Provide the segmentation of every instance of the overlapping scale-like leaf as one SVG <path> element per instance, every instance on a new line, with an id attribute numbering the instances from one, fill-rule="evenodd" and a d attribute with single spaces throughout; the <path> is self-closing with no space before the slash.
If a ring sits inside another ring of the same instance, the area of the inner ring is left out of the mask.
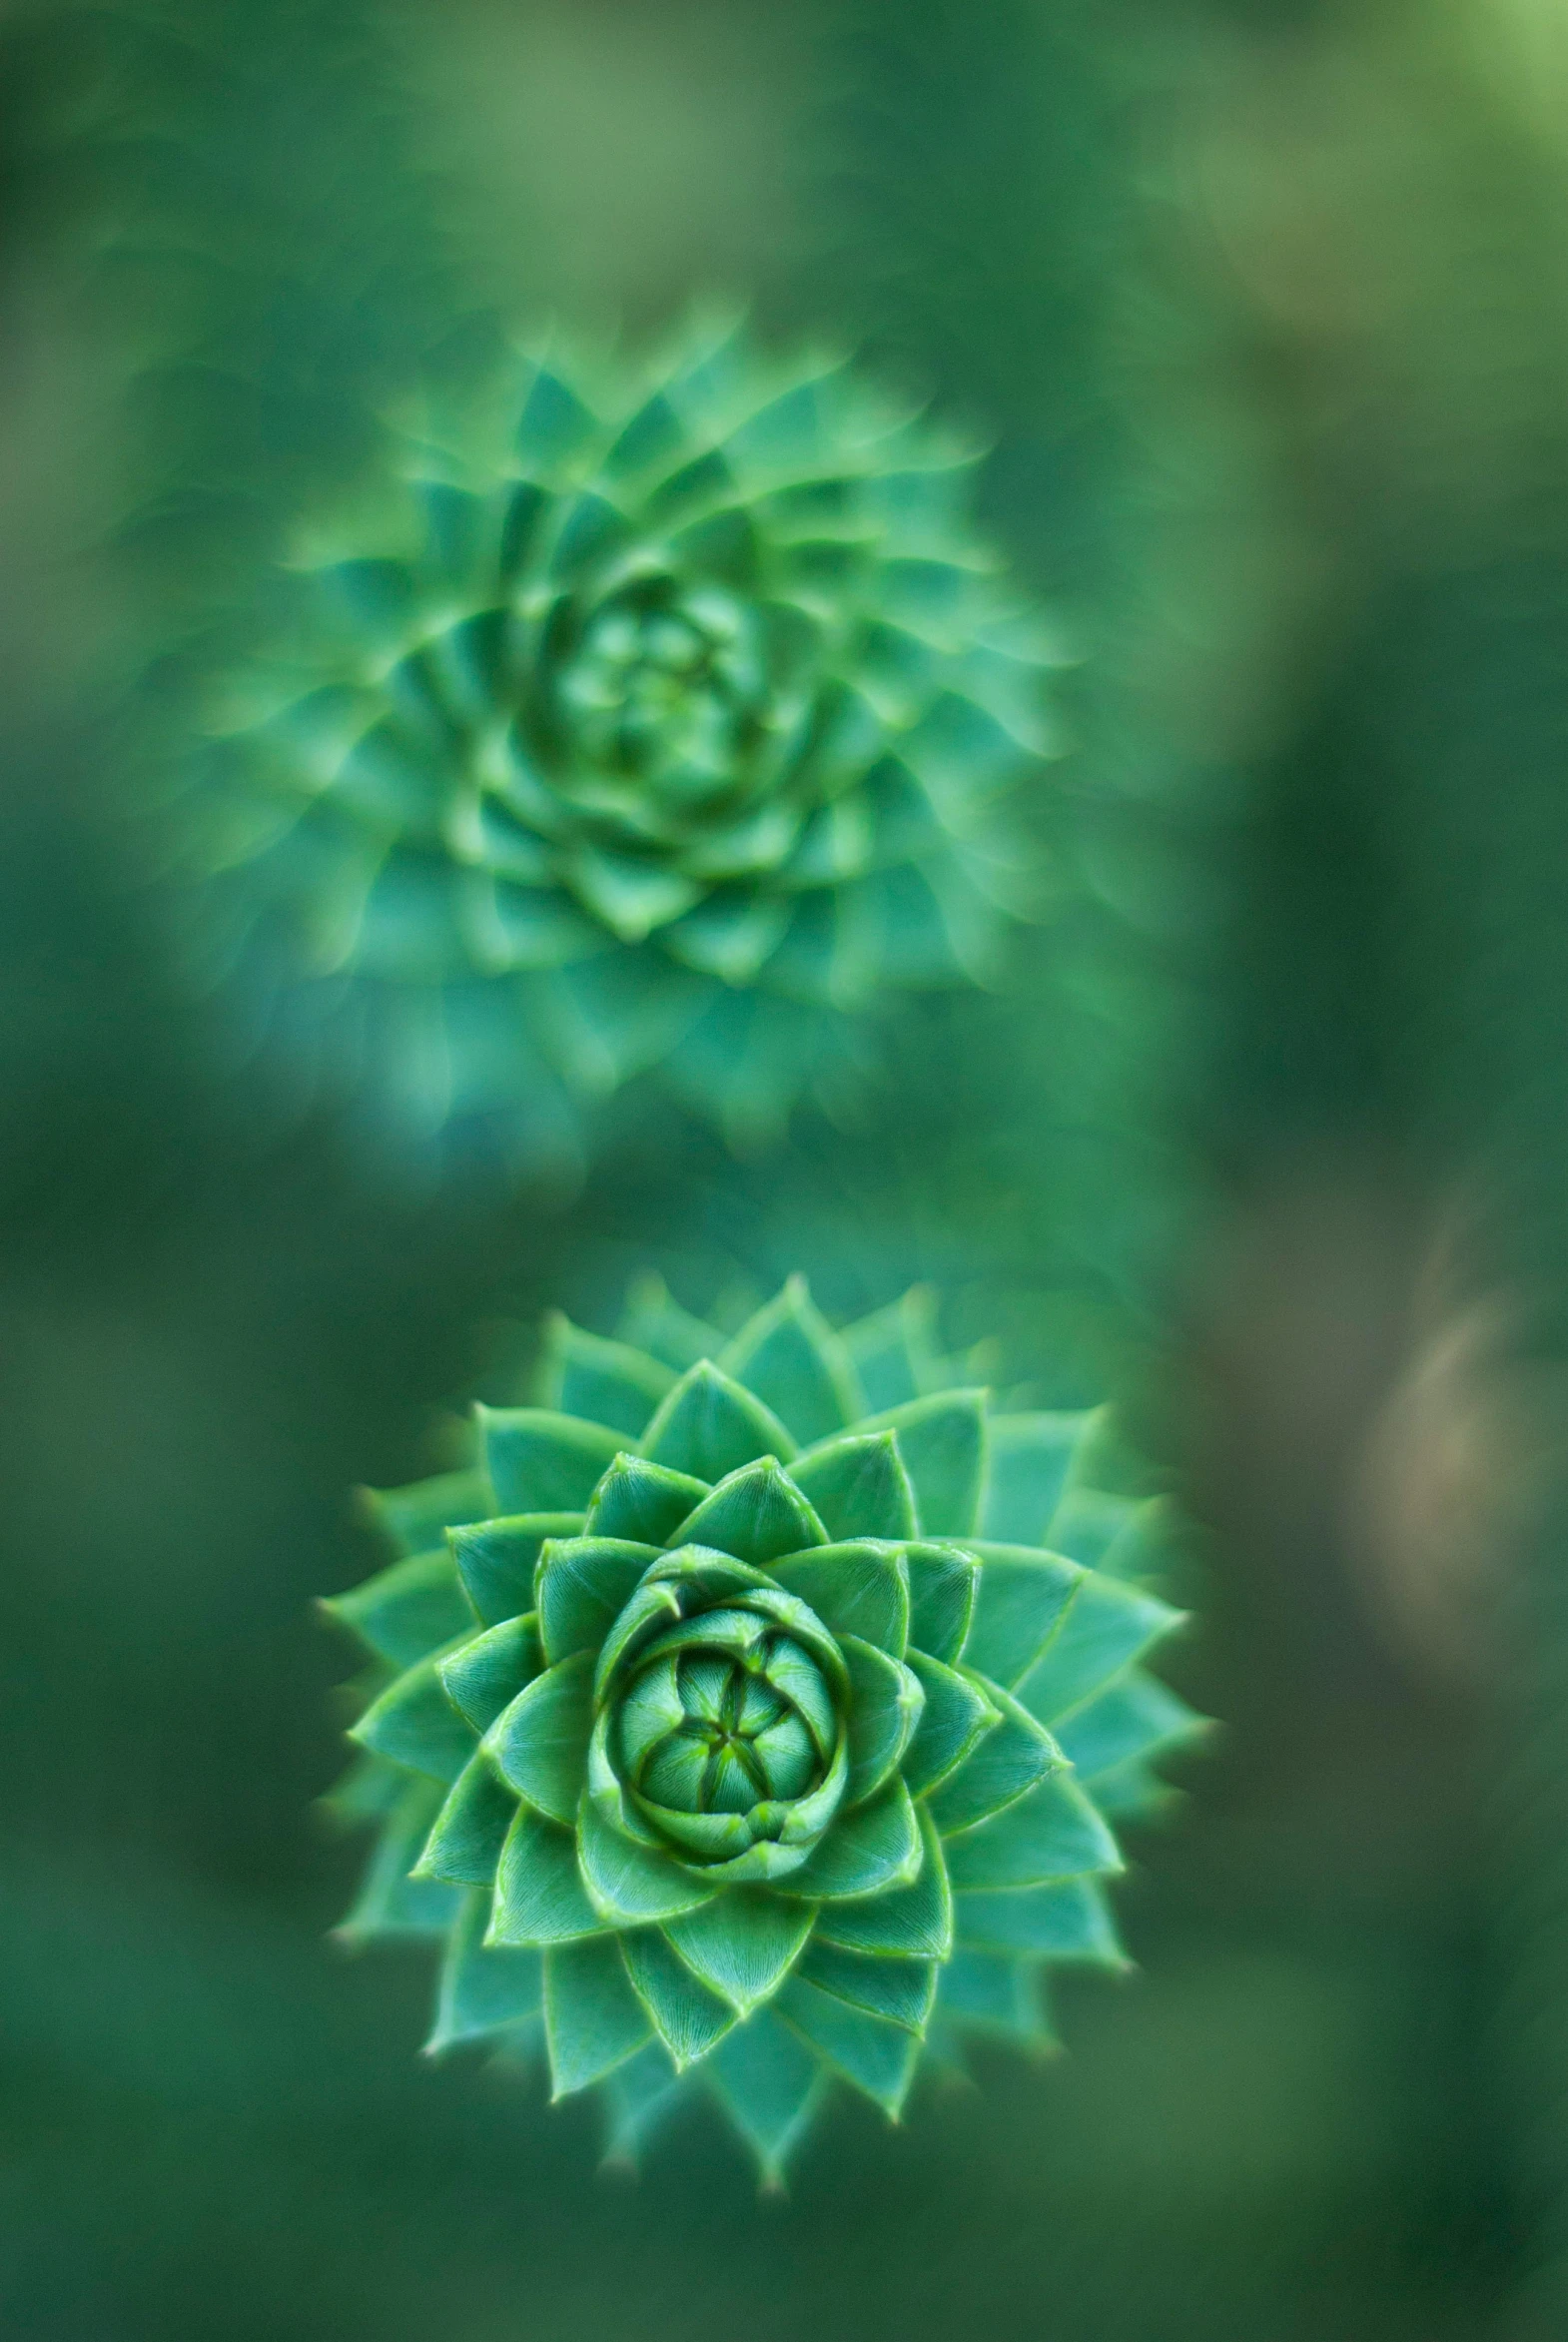
<path id="1" fill-rule="evenodd" d="M 381 1842 L 347 1932 L 445 1938 L 433 2048 L 484 2037 L 514 2048 L 541 2037 L 556 2094 L 602 2086 L 616 2153 L 630 2154 L 687 2087 L 707 2089 L 774 2178 L 833 2078 L 898 2114 L 925 2056 L 951 2063 L 972 2031 L 1036 2046 L 1048 2037 L 1039 1977 L 1052 1961 L 1123 1962 L 1103 1884 L 1122 1866 L 1110 1816 L 1145 1811 L 1160 1793 L 1151 1760 L 1190 1738 L 1200 1723 L 1143 1664 L 1179 1616 L 1144 1585 L 1086 1558 L 1159 1529 L 1148 1504 L 1092 1482 L 1111 1437 L 1100 1416 L 994 1414 L 967 1361 L 944 1357 L 919 1297 L 835 1334 L 795 1280 L 737 1331 L 709 1326 L 645 1283 L 612 1341 L 551 1321 L 531 1404 L 480 1414 L 481 1471 L 382 1499 L 381 1525 L 401 1557 L 332 1608 L 383 1671 L 355 1733 L 364 1752 L 336 1807 L 377 1823 Z"/>

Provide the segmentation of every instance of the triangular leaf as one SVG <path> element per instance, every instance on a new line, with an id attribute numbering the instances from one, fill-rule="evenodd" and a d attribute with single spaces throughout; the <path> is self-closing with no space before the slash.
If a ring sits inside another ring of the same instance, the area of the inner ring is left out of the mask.
<path id="1" fill-rule="evenodd" d="M 853 1813 L 840 1816 L 805 1864 L 778 1883 L 778 1891 L 790 1896 L 822 1901 L 879 1894 L 910 1882 L 919 1874 L 924 1846 L 909 1795 L 902 1782 L 895 1779 L 880 1795 Z"/>
<path id="2" fill-rule="evenodd" d="M 432 2055 L 458 2043 L 501 2031 L 537 2015 L 542 2003 L 542 1969 L 539 1952 L 531 1951 L 485 1949 L 483 1939 L 490 1906 L 489 1891 L 472 1891 L 464 1896 L 447 1941 L 438 1983 L 435 2026 L 425 2050 Z"/>
<path id="3" fill-rule="evenodd" d="M 1086 1701 L 1182 1620 L 1182 1614 L 1152 1595 L 1135 1590 L 1094 1571 L 1084 1576 L 1067 1616 L 1032 1669 L 1016 1686 L 1021 1701 L 1044 1723 L 1052 1726 Z"/>
<path id="4" fill-rule="evenodd" d="M 1050 1543 L 1063 1550 L 1047 1532 L 1062 1495 L 1077 1446 L 1091 1417 L 1084 1413 L 1039 1413 L 991 1416 L 990 1423 L 989 1471 L 980 1532 L 988 1538 L 1038 1548 Z"/>
<path id="5" fill-rule="evenodd" d="M 400 1669 L 407 1668 L 465 1631 L 472 1623 L 470 1607 L 448 1551 L 442 1548 L 397 1562 L 347 1593 L 324 1600 L 321 1607 L 358 1637 L 372 1653 Z"/>
<path id="6" fill-rule="evenodd" d="M 998 1890 L 1047 1884 L 1057 1880 L 1121 1870 L 1123 1864 L 1114 1837 L 1086 1794 L 1065 1773 L 1048 1774 L 1024 1798 L 977 1827 L 943 1842 L 953 1889 Z"/>
<path id="7" fill-rule="evenodd" d="M 644 2146 L 662 2121 L 688 2094 L 662 2043 L 655 2037 L 612 2071 L 599 2087 L 606 2114 L 605 2165 L 636 2172 Z"/>
<path id="8" fill-rule="evenodd" d="M 854 1635 L 843 1635 L 839 1639 L 851 1686 L 848 1732 L 849 1775 L 845 1793 L 845 1812 L 865 1803 L 892 1777 L 913 1737 L 925 1700 L 920 1680 L 900 1661 Z"/>
<path id="9" fill-rule="evenodd" d="M 1086 1567 L 1108 1570 L 1112 1576 L 1137 1573 L 1109 1567 L 1112 1555 L 1125 1547 L 1124 1559 L 1132 1563 L 1139 1540 L 1135 1534 L 1142 1516 L 1152 1523 L 1167 1518 L 1164 1506 L 1085 1487 L 1069 1487 L 1051 1519 L 1048 1541 L 1054 1549 Z"/>
<path id="10" fill-rule="evenodd" d="M 986 1392 L 977 1389 L 945 1391 L 912 1401 L 857 1426 L 860 1431 L 890 1429 L 896 1433 L 902 1458 L 914 1489 L 922 1536 L 970 1538 L 977 1526 L 986 1465 Z"/>
<path id="11" fill-rule="evenodd" d="M 918 1796 L 937 1787 L 963 1763 L 983 1737 L 1000 1719 L 1000 1711 L 973 1679 L 912 1649 L 906 1662 L 924 1689 L 925 1705 L 901 1770 L 912 1795 Z"/>
<path id="12" fill-rule="evenodd" d="M 675 1546 L 697 1544 L 726 1553 L 761 1569 L 783 1556 L 828 1543 L 826 1531 L 812 1508 L 776 1459 L 766 1456 L 733 1472 L 707 1495 L 676 1530 L 669 1541 Z"/>
<path id="13" fill-rule="evenodd" d="M 483 1753 L 476 1753 L 452 1786 L 433 1823 L 415 1867 L 415 1875 L 466 1887 L 490 1889 L 493 1885 L 501 1852 L 517 1808 L 516 1799 L 498 1779 Z"/>
<path id="14" fill-rule="evenodd" d="M 621 1432 L 564 1414 L 536 1408 L 492 1409 L 480 1406 L 477 1418 L 488 1473 L 495 1489 L 497 1511 L 504 1514 L 584 1510 L 599 1480 L 626 1443 Z"/>
<path id="15" fill-rule="evenodd" d="M 945 1839 L 1005 1810 L 1048 1774 L 1064 1766 L 1063 1754 L 1051 1737 L 1022 1706 L 1000 1687 L 983 1680 L 977 1687 L 999 1713 L 997 1725 L 981 1736 L 971 1755 L 927 1799 L 930 1811 Z"/>
<path id="16" fill-rule="evenodd" d="M 1041 2012 L 1035 1975 L 1030 1962 L 1022 1957 L 988 1952 L 958 1950 L 939 1974 L 938 2015 L 956 2020 L 964 2027 L 992 2035 L 1023 2047 L 1044 2048 L 1052 2044 L 1052 2036 Z"/>
<path id="17" fill-rule="evenodd" d="M 530 1616 L 511 1619 L 476 1636 L 437 1661 L 437 1672 L 448 1699 L 477 1734 L 482 1734 L 522 1688 L 541 1672 L 543 1662 L 535 1619 Z"/>
<path id="18" fill-rule="evenodd" d="M 580 1511 L 533 1514 L 487 1520 L 452 1532 L 451 1549 L 455 1565 L 472 1606 L 484 1624 L 495 1625 L 533 1610 L 535 1569 L 542 1546 L 549 1539 L 574 1537 L 583 1531 L 583 1516 Z"/>
<path id="19" fill-rule="evenodd" d="M 758 1400 L 705 1359 L 690 1369 L 671 1390 L 645 1432 L 641 1449 L 648 1458 L 713 1485 L 744 1464 L 769 1454 L 787 1462 L 795 1453 L 795 1443 L 778 1419 Z"/>
<path id="20" fill-rule="evenodd" d="M 538 1675 L 502 1712 L 485 1737 L 484 1748 L 505 1781 L 535 1810 L 565 1827 L 573 1826 L 586 1779 L 588 1743 L 592 1725 L 592 1653 L 579 1653 Z"/>
<path id="21" fill-rule="evenodd" d="M 717 1359 L 727 1337 L 674 1303 L 661 1277 L 651 1273 L 633 1282 L 617 1332 L 620 1340 L 681 1373 L 702 1358 Z"/>
<path id="22" fill-rule="evenodd" d="M 491 1919 L 485 1940 L 488 1945 L 541 1948 L 604 1934 L 605 1925 L 591 1907 L 578 1871 L 573 1834 L 555 1827 L 524 1806 L 518 1809 L 502 1851 L 496 1878 Z"/>
<path id="23" fill-rule="evenodd" d="M 911 1645 L 943 1663 L 955 1664 L 964 1651 L 978 1594 L 980 1565 L 971 1554 L 948 1545 L 915 1544 L 905 1548 L 905 1565 L 911 1600 L 909 1637 Z"/>
<path id="24" fill-rule="evenodd" d="M 475 1750 L 476 1735 L 447 1699 L 432 1656 L 405 1672 L 375 1700 L 351 1731 L 351 1738 L 385 1758 L 446 1784 L 454 1781 Z"/>
<path id="25" fill-rule="evenodd" d="M 484 1519 L 496 1510 L 487 1474 L 476 1467 L 429 1477 L 393 1490 L 359 1489 L 358 1501 L 369 1520 L 404 1555 L 418 1555 L 439 1546 L 447 1528 Z"/>
<path id="26" fill-rule="evenodd" d="M 703 2064 L 702 2073 L 718 2102 L 757 2157 L 764 2185 L 778 2188 L 790 2153 L 808 2128 L 827 2083 L 821 2062 L 769 2007 L 762 2008 L 728 2035 Z"/>
<path id="27" fill-rule="evenodd" d="M 440 1787 L 428 1780 L 403 1777 L 406 1787 L 381 1828 L 354 1906 L 334 1933 L 339 1941 L 353 1946 L 383 1937 L 443 1938 L 458 1908 L 459 1890 L 444 1883 L 412 1879 L 411 1872 L 441 1801 Z"/>
<path id="28" fill-rule="evenodd" d="M 986 1541 L 973 1546 L 982 1563 L 974 1615 L 964 1650 L 965 1664 L 1011 1689 L 1027 1674 L 1079 1596 L 1084 1580 L 1078 1566 L 1055 1555 Z"/>
<path id="29" fill-rule="evenodd" d="M 775 2003 L 781 2015 L 841 2076 L 896 2118 L 908 2093 L 920 2051 L 919 2037 L 901 2026 L 869 2014 L 795 1976 L 788 1977 Z"/>
<path id="30" fill-rule="evenodd" d="M 535 1580 L 540 1635 L 548 1660 L 554 1665 L 579 1652 L 596 1652 L 659 1549 L 655 1546 L 597 1536 L 584 1536 L 549 1542 L 542 1552 Z"/>
<path id="31" fill-rule="evenodd" d="M 936 1963 L 930 1960 L 846 1951 L 816 1940 L 809 1948 L 796 1972 L 806 1981 L 861 2009 L 918 2034 L 923 2032 L 934 2001 L 936 1989 Z"/>
<path id="32" fill-rule="evenodd" d="M 836 1638 L 851 1633 L 898 1658 L 903 1657 L 908 1641 L 909 1598 L 903 1558 L 898 1549 L 879 1546 L 868 1541 L 855 1541 L 782 1557 L 772 1565 L 771 1574 L 784 1589 L 806 1603 Z"/>
<path id="33" fill-rule="evenodd" d="M 1130 1669 L 1104 1691 L 1072 1713 L 1056 1737 L 1082 1781 L 1088 1782 L 1133 1758 L 1179 1743 L 1208 1730 L 1207 1722 L 1162 1683 L 1139 1669 Z"/>
<path id="34" fill-rule="evenodd" d="M 929 1288 L 915 1287 L 894 1304 L 843 1329 L 840 1337 L 857 1371 L 870 1408 L 892 1409 L 937 1387 L 930 1374 L 939 1357 L 935 1339 L 935 1302 Z"/>
<path id="35" fill-rule="evenodd" d="M 690 1968 L 675 1953 L 656 1928 L 632 1932 L 622 1939 L 621 1948 L 628 1976 L 679 2071 L 707 2055 L 738 2021 L 734 2008 L 700 1982 Z"/>
<path id="36" fill-rule="evenodd" d="M 582 1527 L 588 1535 L 664 1547 L 672 1542 L 672 1533 L 707 1493 L 705 1482 L 639 1457 L 621 1453 L 598 1485 Z"/>
<path id="37" fill-rule="evenodd" d="M 552 2100 L 558 2100 L 598 2081 L 642 2045 L 652 2030 L 645 2008 L 632 1989 L 615 1938 L 548 1949 L 543 1961 L 543 1996 L 545 2035 L 552 2077 Z"/>
<path id="38" fill-rule="evenodd" d="M 617 1928 L 638 1927 L 699 1911 L 712 1901 L 712 1892 L 660 1852 L 632 1841 L 613 1826 L 594 1799 L 583 1797 L 578 1828 L 578 1864 L 591 1902 L 602 1918 Z"/>
<path id="39" fill-rule="evenodd" d="M 763 1890 L 738 1888 L 729 1890 L 690 1916 L 672 1921 L 664 1930 L 673 1946 L 697 1975 L 745 2016 L 772 1996 L 809 1938 L 816 1915 L 809 1904 L 789 1902 Z"/>
<path id="40" fill-rule="evenodd" d="M 574 1325 L 557 1311 L 545 1319 L 537 1396 L 542 1407 L 611 1427 L 638 1439 L 675 1377 L 670 1367 L 625 1343 L 595 1336 Z"/>
<path id="41" fill-rule="evenodd" d="M 928 1813 L 916 1807 L 924 1853 L 918 1877 L 911 1884 L 859 1899 L 824 1904 L 816 1921 L 816 1937 L 823 1942 L 870 1953 L 940 1960 L 948 1957 L 953 1942 L 953 1902 L 940 1840 Z"/>
<path id="42" fill-rule="evenodd" d="M 965 1893 L 955 1899 L 955 1928 L 959 1943 L 967 1948 L 1014 1953 L 1035 1953 L 1061 1960 L 1074 1959 L 1112 1966 L 1128 1965 L 1104 1893 L 1094 1879 L 1082 1878 L 1057 1884 L 997 1893 Z"/>
<path id="43" fill-rule="evenodd" d="M 823 1442 L 794 1459 L 789 1475 L 811 1504 L 834 1542 L 864 1537 L 898 1541 L 915 1537 L 918 1531 L 914 1492 L 893 1431 L 848 1433 Z"/>
<path id="44" fill-rule="evenodd" d="M 843 1430 L 863 1412 L 862 1396 L 841 1342 L 811 1302 L 804 1278 L 792 1275 L 778 1296 L 748 1321 L 722 1355 L 723 1369 L 760 1398 L 787 1427 L 798 1444 L 809 1444 Z"/>

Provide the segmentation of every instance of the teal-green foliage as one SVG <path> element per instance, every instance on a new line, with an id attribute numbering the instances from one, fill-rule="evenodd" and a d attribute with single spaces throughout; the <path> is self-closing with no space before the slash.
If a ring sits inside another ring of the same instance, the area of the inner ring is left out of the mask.
<path id="1" fill-rule="evenodd" d="M 685 2091 L 706 2088 L 775 2183 L 835 2079 L 897 2116 L 921 2067 L 958 2067 L 970 2037 L 1034 2049 L 1051 2039 L 1040 1979 L 1055 1961 L 1123 1962 L 1104 1887 L 1122 1861 L 1110 1822 L 1161 1802 L 1151 1759 L 1192 1735 L 1199 1720 L 1141 1663 L 1180 1617 L 1143 1582 L 1158 1558 L 1160 1508 L 1103 1486 L 1112 1443 L 1102 1415 L 996 1411 L 968 1359 L 943 1355 L 921 1294 L 833 1333 L 798 1278 L 728 1336 L 678 1309 L 655 1279 L 637 1290 L 612 1341 L 552 1320 L 532 1406 L 481 1410 L 468 1467 L 371 1500 L 398 1559 L 332 1608 L 372 1659 L 359 1760 L 337 1796 L 345 1815 L 377 1817 L 378 1843 L 346 1937 L 430 1936 L 444 1945 L 432 2050 L 486 2038 L 515 2051 L 542 2031 L 555 2097 L 602 2084 L 612 2152 L 628 2156 Z"/>
<path id="2" fill-rule="evenodd" d="M 1046 684 L 1060 651 L 974 534 L 966 513 L 972 453 L 830 358 L 773 359 L 732 323 L 695 327 L 644 364 L 552 344 L 499 359 L 481 392 L 422 405 L 384 447 L 384 481 L 302 522 L 289 584 L 263 622 L 260 651 L 217 684 L 203 753 L 175 819 L 211 872 L 231 942 L 278 953 L 301 979 L 332 983 L 408 1135 L 490 1119 L 523 1163 L 573 1151 L 583 1109 L 649 1065 L 745 1152 L 777 1138 L 798 1098 L 853 1098 L 868 1072 L 868 1021 L 904 989 L 992 981 L 1008 923 L 1032 903 L 1030 846 L 1005 801 L 1057 746 Z"/>

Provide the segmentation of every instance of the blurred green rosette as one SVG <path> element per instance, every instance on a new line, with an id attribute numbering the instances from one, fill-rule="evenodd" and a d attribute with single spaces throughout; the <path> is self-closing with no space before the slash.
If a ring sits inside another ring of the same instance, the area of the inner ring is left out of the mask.
<path id="1" fill-rule="evenodd" d="M 557 2096 L 602 2084 L 615 2148 L 627 2153 L 685 2091 L 707 2089 L 775 2180 L 835 2078 L 898 2115 L 921 2065 L 959 2062 L 966 2033 L 1037 2047 L 1050 2039 L 1039 1979 L 1052 1960 L 1122 1961 L 1103 1883 L 1123 1866 L 1111 1822 L 1160 1801 L 1151 1757 L 1191 1734 L 1198 1720 L 1141 1664 L 1179 1616 L 1148 1588 L 1161 1509 L 1098 1484 L 1111 1441 L 1102 1415 L 997 1411 L 965 1360 L 943 1355 L 921 1294 L 835 1333 L 798 1279 L 730 1335 L 685 1314 L 656 1283 L 636 1292 L 615 1340 L 551 1321 L 535 1406 L 479 1410 L 471 1466 L 371 1500 L 400 1559 L 331 1606 L 375 1660 L 341 1809 L 378 1821 L 379 1841 L 347 1937 L 433 1936 L 444 1944 L 433 2048 L 488 2036 L 515 2050 L 541 2032 Z"/>
<path id="2" fill-rule="evenodd" d="M 389 437 L 384 475 L 343 511 L 306 529 L 249 650 L 222 675 L 179 821 L 198 844 L 217 957 L 312 990 L 314 1028 L 338 1024 L 356 1069 L 407 1126 L 493 1123 L 521 1159 L 577 1152 L 593 1104 L 649 1068 L 742 1151 L 768 1144 L 802 1096 L 847 1112 L 876 1066 L 875 1020 L 902 992 L 992 981 L 1011 920 L 1031 911 L 1039 887 L 1016 787 L 1055 747 L 1048 676 L 1060 653 L 972 532 L 965 512 L 974 452 L 831 358 L 772 359 L 734 324 L 692 329 L 656 364 L 562 348 L 510 353 L 481 393 L 423 401 Z"/>

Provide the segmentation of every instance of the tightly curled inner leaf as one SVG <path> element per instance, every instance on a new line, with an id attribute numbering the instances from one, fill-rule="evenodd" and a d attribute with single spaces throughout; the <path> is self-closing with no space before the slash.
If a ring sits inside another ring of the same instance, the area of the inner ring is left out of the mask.
<path id="1" fill-rule="evenodd" d="M 1109 1819 L 1159 1802 L 1151 1757 L 1193 1732 L 1197 1720 L 1140 1664 L 1177 1615 L 1145 1588 L 1156 1510 L 1095 1486 L 1099 1417 L 995 1413 L 909 1304 L 833 1333 L 797 1279 L 729 1339 L 645 1290 L 613 1343 L 554 1321 L 535 1405 L 481 1412 L 472 1470 L 375 1500 L 403 1557 L 335 1606 L 384 1670 L 355 1734 L 364 1752 L 341 1802 L 386 1819 L 349 1935 L 431 1934 L 445 1942 L 434 2045 L 542 2032 L 557 2095 L 602 2083 L 618 2148 L 627 2153 L 684 2090 L 707 2088 L 775 2179 L 831 2081 L 845 2080 L 897 2116 L 922 2062 L 954 2062 L 966 2033 L 1046 2041 L 1040 1973 L 1052 1959 L 1121 1959 L 1102 1882 L 1122 1866 Z"/>
<path id="2" fill-rule="evenodd" d="M 842 1086 L 864 1059 L 861 1015 L 897 988 L 985 980 L 1029 885 L 1021 836 L 1002 812 L 1005 793 L 1049 747 L 1043 675 L 1054 654 L 966 528 L 962 499 L 973 457 L 830 362 L 769 363 L 730 330 L 692 333 L 664 364 L 639 371 L 561 354 L 514 360 L 485 399 L 406 434 L 382 501 L 306 545 L 285 619 L 222 694 L 201 794 L 224 897 L 300 967 L 347 979 L 361 1018 L 398 1046 L 397 1077 L 427 1121 L 519 1105 L 518 1088 L 558 1092 L 562 1112 L 658 1060 L 678 1090 L 744 1144 L 773 1130 L 805 1088 Z"/>

